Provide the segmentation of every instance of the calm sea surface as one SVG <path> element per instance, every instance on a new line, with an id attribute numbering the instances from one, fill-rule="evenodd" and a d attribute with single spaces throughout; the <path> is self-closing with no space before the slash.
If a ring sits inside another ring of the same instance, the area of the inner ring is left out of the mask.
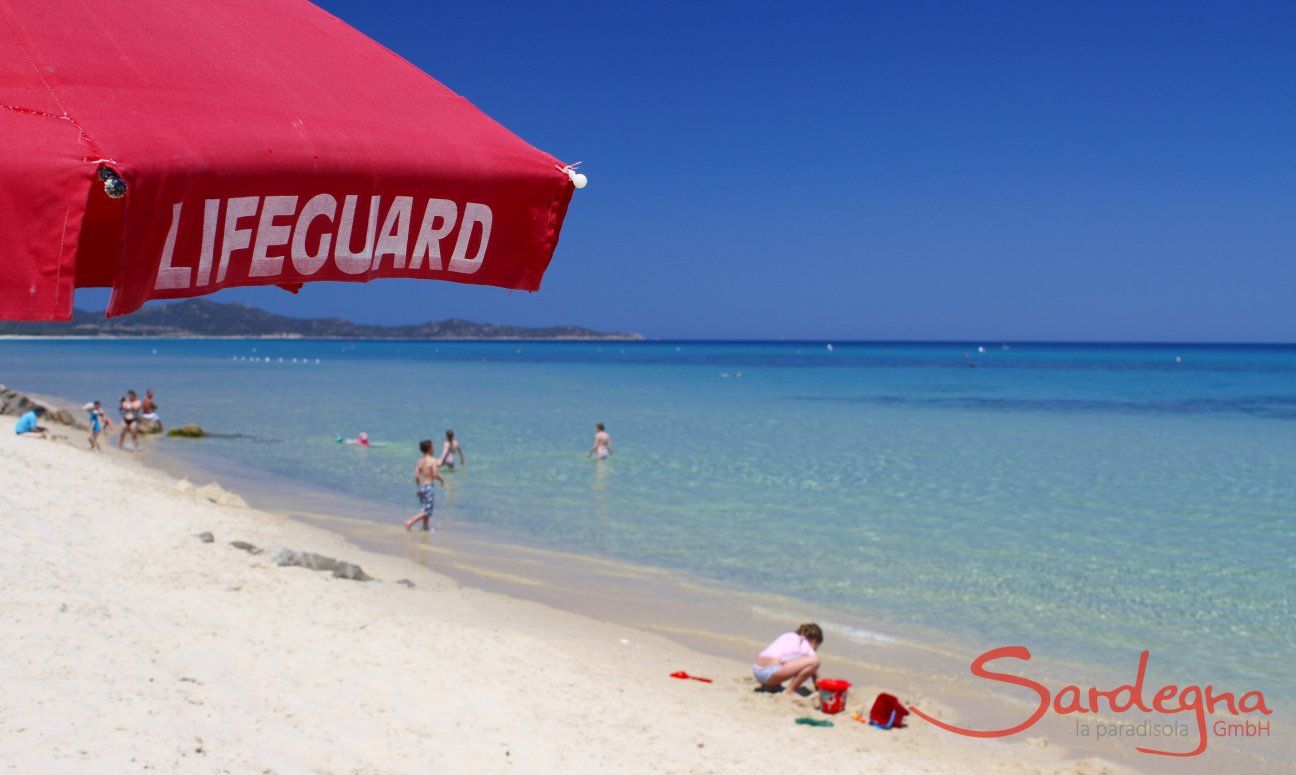
<path id="1" fill-rule="evenodd" d="M 935 628 L 983 648 L 1020 643 L 1059 659 L 1119 667 L 1114 674 L 1126 681 L 1141 650 L 1150 648 L 1160 677 L 1291 696 L 1296 681 L 1296 347 L 1043 345 L 885 344 L 751 343 L 450 343 L 210 340 L 201 341 L 0 341 L 0 381 L 14 387 L 113 407 L 127 388 L 155 388 L 169 425 L 189 421 L 239 437 L 205 439 L 190 448 L 300 481 L 305 489 L 348 492 L 389 506 L 393 522 L 416 510 L 411 476 L 418 441 L 455 429 L 468 455 L 468 469 L 457 473 L 454 503 L 437 514 L 544 546 L 633 560 L 801 598 L 837 609 L 850 628 L 885 636 L 910 626 Z M 586 460 L 596 420 L 606 422 L 617 452 L 607 464 Z M 335 440 L 362 431 L 391 445 L 363 451 Z"/>

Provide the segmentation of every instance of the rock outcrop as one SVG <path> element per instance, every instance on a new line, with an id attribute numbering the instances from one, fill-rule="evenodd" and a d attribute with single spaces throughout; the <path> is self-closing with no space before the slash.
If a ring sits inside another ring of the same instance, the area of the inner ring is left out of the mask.
<path id="1" fill-rule="evenodd" d="M 206 435 L 205 431 L 199 426 L 193 423 L 188 423 L 180 427 L 173 428 L 165 433 L 168 437 L 191 438 L 200 438 Z M 161 426 L 159 425 L 159 431 Z"/>
<path id="2" fill-rule="evenodd" d="M 85 427 L 83 423 L 78 422 L 71 412 L 34 399 L 20 392 L 0 385 L 0 415 L 20 416 L 25 413 L 38 407 L 42 407 L 46 409 L 45 421 L 73 427 Z"/>

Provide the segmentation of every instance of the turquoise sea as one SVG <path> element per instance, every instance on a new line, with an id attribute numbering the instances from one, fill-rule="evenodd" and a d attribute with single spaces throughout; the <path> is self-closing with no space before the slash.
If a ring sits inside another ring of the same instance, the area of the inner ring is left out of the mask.
<path id="1" fill-rule="evenodd" d="M 1159 677 L 1285 696 L 1296 683 L 1296 361 L 1294 346 L 1089 345 L 833 343 L 566 342 L 414 342 L 263 340 L 0 341 L 0 383 L 79 402 L 97 398 L 112 408 L 127 388 L 154 388 L 169 424 L 191 421 L 232 437 L 204 439 L 191 449 L 299 481 L 304 491 L 363 496 L 402 520 L 416 509 L 411 476 L 418 440 L 455 428 L 469 460 L 438 520 L 468 523 L 512 540 L 668 568 L 756 590 L 774 591 L 831 608 L 852 632 L 885 640 L 914 627 L 940 631 L 977 649 L 1019 643 L 1059 660 L 1110 666 L 1113 679 L 1129 680 L 1139 651 L 1150 648 Z M 602 465 L 586 459 L 596 421 L 606 422 L 617 452 Z M 363 451 L 335 440 L 362 431 L 391 445 Z"/>

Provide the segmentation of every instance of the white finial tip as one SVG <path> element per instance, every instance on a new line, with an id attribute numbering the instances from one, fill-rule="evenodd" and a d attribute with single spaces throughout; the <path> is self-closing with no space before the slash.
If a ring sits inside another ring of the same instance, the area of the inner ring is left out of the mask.
<path id="1" fill-rule="evenodd" d="M 579 166 L 580 162 L 570 165 L 561 165 L 557 167 L 562 173 L 566 174 L 576 189 L 582 189 L 586 187 L 588 183 L 588 179 L 586 175 L 577 171 L 576 167 Z"/>

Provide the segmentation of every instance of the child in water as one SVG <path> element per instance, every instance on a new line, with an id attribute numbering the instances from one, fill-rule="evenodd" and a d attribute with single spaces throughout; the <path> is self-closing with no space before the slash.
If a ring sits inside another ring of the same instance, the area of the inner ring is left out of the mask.
<path id="1" fill-rule="evenodd" d="M 446 439 L 443 445 L 442 453 L 438 464 L 453 471 L 456 463 L 456 456 L 460 463 L 466 464 L 466 459 L 460 444 L 455 438 L 454 430 L 447 430 L 445 434 Z"/>
<path id="2" fill-rule="evenodd" d="M 415 522 L 422 521 L 424 531 L 431 531 L 430 522 L 434 507 L 434 482 L 439 481 L 444 486 L 445 482 L 438 472 L 438 465 L 437 458 L 432 455 L 433 444 L 432 440 L 424 440 L 419 443 L 419 449 L 422 455 L 417 464 L 414 473 L 417 490 L 417 497 L 421 507 L 419 512 L 404 523 L 405 528 L 408 532 Z"/>

